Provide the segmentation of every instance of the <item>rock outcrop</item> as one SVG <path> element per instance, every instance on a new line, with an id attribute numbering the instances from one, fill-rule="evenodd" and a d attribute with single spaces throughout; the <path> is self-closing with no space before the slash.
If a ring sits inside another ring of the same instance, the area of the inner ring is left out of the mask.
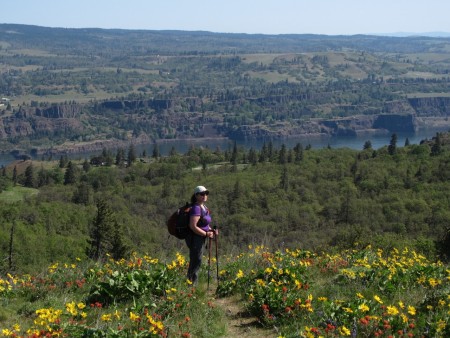
<path id="1" fill-rule="evenodd" d="M 446 125 L 450 116 L 450 97 L 415 98 L 386 102 L 380 107 L 349 105 L 345 107 L 345 111 L 350 112 L 352 116 L 339 118 L 325 119 L 315 118 L 302 120 L 276 121 L 270 124 L 263 123 L 251 125 L 232 126 L 224 123 L 222 115 L 214 112 L 201 113 L 202 100 L 196 96 L 180 99 L 116 100 L 110 100 L 87 105 L 73 104 L 52 105 L 48 107 L 21 107 L 12 114 L 4 114 L 0 119 L 0 140 L 24 137 L 45 138 L 59 137 L 60 142 L 89 133 L 87 128 L 94 130 L 100 115 L 103 123 L 114 125 L 125 134 L 130 130 L 142 130 L 148 139 L 175 138 L 179 139 L 205 137 L 226 137 L 236 140 L 276 138 L 282 138 L 303 135 L 355 136 L 364 133 L 379 133 L 412 132 L 425 127 L 429 121 L 439 126 Z M 74 143 L 65 148 L 65 152 L 79 152 L 94 151 L 106 146 L 115 147 L 120 140 L 103 140 L 93 138 L 91 143 Z M 253 100 L 260 103 L 265 100 L 273 103 L 274 98 L 262 98 Z M 127 113 L 127 122 L 114 116 L 122 116 Z M 361 115 L 354 115 L 357 111 Z M 104 112 L 113 112 L 105 115 Z M 283 99 L 291 99 L 283 96 Z M 308 97 L 302 97 L 305 101 Z"/>

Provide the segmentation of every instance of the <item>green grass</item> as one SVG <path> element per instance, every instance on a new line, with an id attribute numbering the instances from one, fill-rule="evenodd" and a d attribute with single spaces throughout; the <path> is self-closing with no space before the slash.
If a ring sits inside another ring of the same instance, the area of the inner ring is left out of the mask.
<path id="1" fill-rule="evenodd" d="M 38 189 L 30 188 L 20 186 L 16 186 L 9 190 L 3 191 L 0 194 L 0 201 L 6 203 L 11 203 L 21 201 L 23 201 L 26 197 L 35 195 L 38 193 Z"/>

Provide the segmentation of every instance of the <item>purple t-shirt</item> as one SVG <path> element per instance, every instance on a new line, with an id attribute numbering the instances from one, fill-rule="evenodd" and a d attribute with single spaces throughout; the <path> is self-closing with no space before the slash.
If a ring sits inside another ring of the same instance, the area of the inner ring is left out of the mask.
<path id="1" fill-rule="evenodd" d="M 190 211 L 190 216 L 199 216 L 201 217 L 197 226 L 204 231 L 207 231 L 211 230 L 210 226 L 209 226 L 211 222 L 211 217 L 208 209 L 206 206 L 202 206 L 205 207 L 202 209 L 201 205 L 194 204 Z"/>

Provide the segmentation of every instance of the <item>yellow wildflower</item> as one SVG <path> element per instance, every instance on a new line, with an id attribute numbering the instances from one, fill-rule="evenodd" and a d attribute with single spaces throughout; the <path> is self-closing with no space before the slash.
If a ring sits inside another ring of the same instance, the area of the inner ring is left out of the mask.
<path id="1" fill-rule="evenodd" d="M 140 319 L 139 315 L 137 315 L 132 312 L 130 312 L 129 317 L 131 321 L 139 321 Z"/>
<path id="2" fill-rule="evenodd" d="M 340 327 L 339 328 L 339 333 L 343 336 L 350 336 L 351 332 L 349 329 L 344 326 Z"/>
<path id="3" fill-rule="evenodd" d="M 12 336 L 14 333 L 15 332 L 8 330 L 10 329 L 3 329 L 2 331 L 2 335 L 8 337 L 8 336 Z"/>
<path id="4" fill-rule="evenodd" d="M 101 316 L 101 320 L 105 322 L 108 322 L 112 320 L 112 315 L 110 314 L 104 314 Z"/>
<path id="5" fill-rule="evenodd" d="M 120 320 L 121 316 L 120 312 L 117 310 L 116 309 L 113 315 L 117 320 Z"/>
<path id="6" fill-rule="evenodd" d="M 78 311 L 77 311 L 75 302 L 70 302 L 72 303 L 66 303 L 66 311 L 73 316 L 77 316 L 78 315 Z"/>
<path id="7" fill-rule="evenodd" d="M 404 314 L 403 313 L 400 315 L 404 324 L 408 323 L 409 322 L 409 318 Z"/>
<path id="8" fill-rule="evenodd" d="M 435 279 L 436 278 L 429 278 L 428 282 L 431 287 L 434 287 L 440 284 L 440 281 Z"/>
<path id="9" fill-rule="evenodd" d="M 368 312 L 370 309 L 368 305 L 364 303 L 365 304 L 362 304 L 357 308 L 363 312 Z"/>
<path id="10" fill-rule="evenodd" d="M 399 310 L 394 306 L 387 306 L 387 312 L 389 315 L 393 315 L 394 316 L 399 314 Z"/>
<path id="11" fill-rule="evenodd" d="M 375 295 L 374 298 L 374 300 L 378 302 L 379 304 L 383 304 L 383 302 L 379 296 L 377 295 Z"/>
<path id="12" fill-rule="evenodd" d="M 435 331 L 440 332 L 442 332 L 446 327 L 446 321 L 445 321 L 441 319 L 437 322 L 437 330 Z"/>

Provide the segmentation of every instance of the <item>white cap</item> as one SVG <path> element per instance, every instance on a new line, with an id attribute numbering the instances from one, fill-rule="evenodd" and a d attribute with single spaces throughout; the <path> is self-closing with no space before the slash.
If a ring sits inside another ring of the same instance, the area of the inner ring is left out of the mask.
<path id="1" fill-rule="evenodd" d="M 194 193 L 195 194 L 196 194 L 204 192 L 208 192 L 208 190 L 203 186 L 197 186 L 196 188 L 195 186 Z"/>

